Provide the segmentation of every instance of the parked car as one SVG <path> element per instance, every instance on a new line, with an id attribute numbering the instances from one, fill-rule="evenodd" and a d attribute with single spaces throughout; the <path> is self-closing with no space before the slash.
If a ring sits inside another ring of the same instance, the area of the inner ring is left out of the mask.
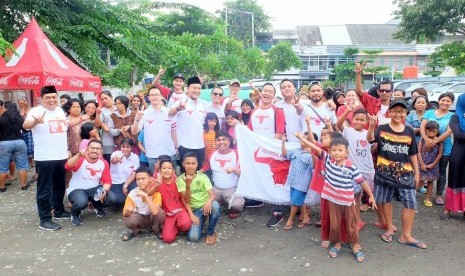
<path id="1" fill-rule="evenodd" d="M 411 98 L 411 94 L 415 89 L 419 88 L 423 88 L 429 93 L 434 89 L 441 85 L 443 83 L 437 82 L 421 82 L 423 83 L 418 83 L 411 86 L 405 89 L 406 94 L 405 97 L 407 100 Z"/>
<path id="2" fill-rule="evenodd" d="M 428 95 L 429 100 L 433 107 L 438 108 L 439 106 L 439 97 L 442 93 L 449 92 L 453 93 L 455 97 L 455 99 L 450 108 L 451 111 L 455 111 L 456 101 L 458 97 L 459 96 L 465 92 L 465 82 L 451 82 L 443 85 L 435 89 L 432 93 Z"/>
<path id="3" fill-rule="evenodd" d="M 422 83 L 428 83 L 433 81 L 423 80 L 406 80 L 404 81 L 394 82 L 393 85 L 393 90 L 404 90 L 404 91 L 408 88 L 414 85 Z"/>

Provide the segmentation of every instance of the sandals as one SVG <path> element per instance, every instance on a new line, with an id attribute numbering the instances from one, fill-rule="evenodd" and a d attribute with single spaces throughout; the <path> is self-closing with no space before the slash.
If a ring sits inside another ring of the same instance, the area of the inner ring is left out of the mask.
<path id="1" fill-rule="evenodd" d="M 424 200 L 423 203 L 426 207 L 432 207 L 433 205 L 433 203 L 432 202 L 428 200 Z"/>
<path id="2" fill-rule="evenodd" d="M 367 204 L 362 204 L 360 207 L 360 211 L 363 212 L 365 212 L 371 209 L 371 206 Z"/>
<path id="3" fill-rule="evenodd" d="M 450 213 L 441 212 L 440 215 L 439 214 L 441 220 L 445 220 L 449 219 L 450 215 Z"/>
<path id="4" fill-rule="evenodd" d="M 427 249 L 427 245 L 421 241 L 414 240 L 416 241 L 412 242 L 405 242 L 398 239 L 398 243 L 404 245 L 414 247 L 420 249 Z"/>
<path id="5" fill-rule="evenodd" d="M 284 227 L 284 230 L 292 230 L 294 226 L 293 224 L 289 225 L 287 223 Z M 299 224 L 300 226 L 300 223 Z"/>
<path id="6" fill-rule="evenodd" d="M 341 249 L 340 247 L 339 249 L 333 246 L 333 247 L 330 248 L 328 253 L 331 258 L 336 258 L 340 255 L 342 250 Z"/>
<path id="7" fill-rule="evenodd" d="M 362 263 L 363 262 L 365 257 L 363 252 L 359 250 L 360 251 L 352 252 L 352 253 L 355 259 L 358 263 Z"/>
<path id="8" fill-rule="evenodd" d="M 309 222 L 300 222 L 297 227 L 301 229 L 311 225 L 311 221 L 307 221 Z"/>
<path id="9" fill-rule="evenodd" d="M 28 190 L 31 185 L 32 184 L 28 183 L 26 185 L 21 187 L 21 190 L 26 191 L 24 190 Z"/>
<path id="10" fill-rule="evenodd" d="M 239 213 L 237 212 L 232 212 L 228 214 L 229 218 L 234 219 L 238 217 L 239 215 Z"/>
<path id="11" fill-rule="evenodd" d="M 383 241 L 387 243 L 392 243 L 393 239 L 393 237 L 392 239 L 393 234 L 389 234 L 383 233 L 385 234 L 381 234 L 380 236 Z"/>
<path id="12" fill-rule="evenodd" d="M 323 240 L 320 245 L 321 245 L 321 247 L 325 248 L 329 248 L 330 244 L 331 244 L 330 241 L 326 240 Z"/>
<path id="13" fill-rule="evenodd" d="M 0 192 L 3 192 L 1 193 L 6 192 L 7 188 L 6 186 L 2 188 L 0 188 Z"/>
<path id="14" fill-rule="evenodd" d="M 444 205 L 444 202 L 442 198 L 438 198 L 435 200 L 435 204 L 438 205 Z"/>
<path id="15" fill-rule="evenodd" d="M 123 241 L 128 241 L 130 240 L 136 236 L 135 234 L 128 230 L 128 231 L 123 232 L 121 239 Z"/>
<path id="16" fill-rule="evenodd" d="M 206 240 L 206 244 L 208 245 L 212 245 L 216 243 L 218 239 L 217 235 L 216 231 L 214 234 L 213 232 L 213 235 L 208 236 L 207 234 Z"/>

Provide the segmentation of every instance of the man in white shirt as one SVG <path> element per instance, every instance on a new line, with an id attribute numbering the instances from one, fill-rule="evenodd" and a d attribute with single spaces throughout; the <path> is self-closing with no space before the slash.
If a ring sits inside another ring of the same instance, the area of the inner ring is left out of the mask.
<path id="1" fill-rule="evenodd" d="M 116 195 L 111 189 L 112 182 L 109 165 L 107 161 L 100 157 L 103 147 L 102 142 L 98 140 L 91 140 L 86 151 L 78 153 L 68 160 L 65 166 L 66 170 L 71 171 L 72 175 L 67 191 L 68 199 L 72 203 L 71 212 L 71 221 L 72 225 L 77 226 L 81 224 L 80 214 L 82 210 L 86 209 L 89 201 L 91 201 L 97 216 L 102 217 L 107 214 L 102 207 L 113 205 L 117 200 Z"/>
<path id="2" fill-rule="evenodd" d="M 232 79 L 229 85 L 230 95 L 230 96 L 225 98 L 223 104 L 223 108 L 225 113 L 230 110 L 234 110 L 235 111 L 239 114 L 241 114 L 241 109 L 242 99 L 239 98 L 240 85 L 240 81 L 237 79 Z"/>
<path id="3" fill-rule="evenodd" d="M 181 160 L 182 160 L 185 153 L 190 152 L 194 152 L 197 156 L 198 164 L 197 171 L 201 168 L 205 159 L 205 146 L 203 138 L 203 126 L 206 114 L 204 106 L 199 98 L 201 89 L 201 82 L 199 78 L 195 76 L 188 79 L 187 86 L 187 94 L 188 98 L 184 101 L 177 102 L 169 111 L 169 115 L 175 118 L 177 125 L 178 150 Z M 181 167 L 181 172 L 184 173 L 184 167 Z"/>
<path id="4" fill-rule="evenodd" d="M 220 129 L 221 127 L 222 129 L 225 124 L 225 114 L 224 109 L 221 104 L 223 100 L 224 90 L 220 87 L 216 87 L 212 89 L 211 96 L 211 103 L 206 104 L 206 111 L 207 113 L 212 112 L 216 114 L 219 120 L 220 124 Z"/>
<path id="5" fill-rule="evenodd" d="M 145 153 L 148 160 L 150 171 L 154 173 L 154 166 L 157 160 L 160 155 L 169 155 L 173 162 L 176 160 L 176 156 L 178 145 L 176 127 L 176 121 L 169 114 L 169 109 L 162 104 L 162 95 L 160 90 L 155 87 L 151 87 L 148 92 L 149 98 L 151 105 L 146 111 L 140 111 L 136 114 L 135 121 L 131 127 L 131 131 L 135 136 L 144 128 L 144 141 Z"/>
<path id="6" fill-rule="evenodd" d="M 216 197 L 215 201 L 224 202 L 229 205 L 229 218 L 236 218 L 243 209 L 245 200 L 240 196 L 233 196 L 235 195 L 241 171 L 239 166 L 238 153 L 230 147 L 232 139 L 228 133 L 220 129 L 216 135 L 216 144 L 218 149 L 211 154 L 209 165 L 212 172 L 213 187 L 213 191 Z"/>
<path id="7" fill-rule="evenodd" d="M 24 129 L 31 129 L 34 142 L 34 159 L 37 165 L 39 177 L 37 183 L 37 193 L 36 197 L 40 221 L 39 228 L 53 231 L 61 228 L 62 226 L 52 221 L 52 209 L 54 209 L 54 219 L 64 219 L 69 220 L 70 214 L 64 210 L 63 199 L 65 192 L 65 165 L 68 154 L 67 133 L 68 125 L 65 113 L 58 104 L 58 95 L 55 86 L 46 86 L 41 89 L 41 105 L 33 108 L 29 111 L 23 125 Z M 50 203 L 50 198 L 52 194 L 53 207 Z"/>
<path id="8" fill-rule="evenodd" d="M 281 100 L 274 104 L 274 106 L 280 108 L 284 111 L 286 122 L 285 126 L 288 142 L 294 142 L 299 143 L 300 141 L 293 134 L 297 132 L 303 133 L 305 132 L 303 128 L 302 121 L 296 110 L 296 105 L 299 105 L 296 102 L 296 90 L 294 82 L 289 79 L 285 79 L 281 81 L 280 86 L 281 92 L 283 96 L 283 100 Z"/>

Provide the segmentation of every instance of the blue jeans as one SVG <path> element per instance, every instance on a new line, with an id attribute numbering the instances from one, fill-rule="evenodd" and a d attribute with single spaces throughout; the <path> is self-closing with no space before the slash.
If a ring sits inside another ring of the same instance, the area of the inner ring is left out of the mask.
<path id="1" fill-rule="evenodd" d="M 188 233 L 188 240 L 192 242 L 197 242 L 201 238 L 202 232 L 203 227 L 206 220 L 206 217 L 203 212 L 202 208 L 198 208 L 193 210 L 194 215 L 199 218 L 199 225 L 192 225 Z M 215 227 L 218 221 L 221 214 L 221 209 L 220 204 L 216 201 L 212 201 L 212 208 L 211 213 L 208 217 L 209 223 L 207 230 L 207 236 L 213 235 L 215 231 Z"/>
<path id="2" fill-rule="evenodd" d="M 71 192 L 68 196 L 68 200 L 72 203 L 71 212 L 72 216 L 78 216 L 82 211 L 88 207 L 88 202 L 91 201 L 95 209 L 99 209 L 113 205 L 116 200 L 116 194 L 110 190 L 107 194 L 103 203 L 98 200 L 96 201 L 94 200 L 94 196 L 96 192 L 102 185 L 97 185 L 96 187 L 89 189 L 83 190 L 85 189 L 76 189 Z"/>
<path id="3" fill-rule="evenodd" d="M 150 171 L 153 176 L 155 170 L 154 169 L 155 163 L 157 162 L 158 158 L 151 158 L 147 157 L 147 159 L 149 166 Z M 176 166 L 176 155 L 175 155 L 170 156 L 170 157 L 173 163 L 174 169 Z"/>
<path id="4" fill-rule="evenodd" d="M 28 164 L 27 147 L 23 139 L 17 139 L 19 140 L 0 141 L 0 173 L 8 173 L 10 163 L 13 159 L 18 170 L 28 170 L 29 167 Z"/>
<path id="5" fill-rule="evenodd" d="M 116 206 L 119 207 L 125 206 L 124 205 L 126 198 L 126 194 L 125 196 L 122 190 L 123 186 L 124 183 L 120 184 L 112 184 L 110 191 L 112 191 L 115 195 L 115 200 L 112 204 Z M 137 187 L 136 181 L 133 181 L 132 183 L 128 185 L 128 193 L 133 189 Z"/>

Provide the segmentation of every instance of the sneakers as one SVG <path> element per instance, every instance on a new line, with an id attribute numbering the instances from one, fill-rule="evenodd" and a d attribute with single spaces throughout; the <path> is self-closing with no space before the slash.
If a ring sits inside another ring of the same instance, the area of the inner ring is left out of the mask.
<path id="1" fill-rule="evenodd" d="M 59 214 L 54 213 L 53 215 L 53 219 L 58 220 L 69 220 L 71 218 L 71 214 L 69 212 L 65 211 L 64 211 Z"/>
<path id="2" fill-rule="evenodd" d="M 256 208 L 263 207 L 264 205 L 264 203 L 259 201 L 247 199 L 245 201 L 244 208 Z"/>
<path id="3" fill-rule="evenodd" d="M 427 188 L 423 187 L 422 186 L 419 190 L 420 193 L 425 194 L 426 194 L 427 190 Z"/>
<path id="4" fill-rule="evenodd" d="M 102 217 L 106 216 L 106 211 L 104 209 L 100 208 L 95 208 L 94 210 L 96 214 L 97 217 Z"/>
<path id="5" fill-rule="evenodd" d="M 82 224 L 81 220 L 80 219 L 79 215 L 77 216 L 73 216 L 75 215 L 71 216 L 71 224 L 75 226 L 78 226 Z"/>
<path id="6" fill-rule="evenodd" d="M 283 216 L 281 212 L 278 212 L 274 211 L 273 214 L 267 223 L 268 228 L 269 227 L 272 227 L 277 226 L 282 220 L 283 222 Z"/>
<path id="7" fill-rule="evenodd" d="M 47 222 L 42 222 L 39 224 L 39 228 L 44 230 L 53 231 L 57 230 L 61 228 L 61 225 L 58 224 L 51 221 L 45 221 Z"/>

